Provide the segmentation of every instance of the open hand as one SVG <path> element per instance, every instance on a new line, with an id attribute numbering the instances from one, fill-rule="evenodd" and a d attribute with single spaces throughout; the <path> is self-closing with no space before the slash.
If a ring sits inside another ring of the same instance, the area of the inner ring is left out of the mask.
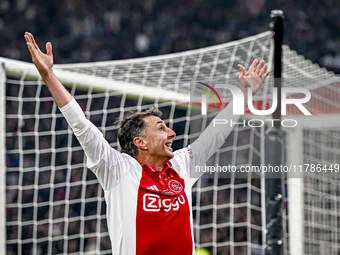
<path id="1" fill-rule="evenodd" d="M 52 45 L 50 42 L 46 43 L 46 54 L 41 51 L 36 43 L 34 38 L 32 34 L 28 32 L 26 32 L 24 36 L 29 50 L 32 57 L 32 60 L 39 72 L 43 79 L 47 75 L 49 71 L 52 71 L 53 63 Z"/>
<path id="2" fill-rule="evenodd" d="M 240 73 L 239 78 L 241 85 L 241 89 L 246 99 L 247 93 L 247 89 L 250 88 L 252 89 L 252 95 L 254 95 L 258 91 L 261 86 L 263 82 L 268 76 L 270 72 L 270 70 L 266 71 L 267 65 L 262 59 L 258 64 L 258 59 L 255 59 L 251 65 L 247 73 L 246 72 L 245 68 L 241 65 L 239 63 L 238 67 L 240 68 Z"/>

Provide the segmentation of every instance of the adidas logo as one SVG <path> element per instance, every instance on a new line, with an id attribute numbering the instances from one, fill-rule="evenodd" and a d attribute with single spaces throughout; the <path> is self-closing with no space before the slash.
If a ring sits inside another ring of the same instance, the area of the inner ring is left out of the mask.
<path id="1" fill-rule="evenodd" d="M 156 191 L 160 191 L 159 190 L 156 185 L 152 185 L 152 186 L 147 187 L 147 189 Z"/>

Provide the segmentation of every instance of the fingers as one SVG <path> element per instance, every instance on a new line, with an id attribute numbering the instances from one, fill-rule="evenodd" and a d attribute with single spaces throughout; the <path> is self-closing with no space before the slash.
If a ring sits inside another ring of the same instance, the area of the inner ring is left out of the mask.
<path id="1" fill-rule="evenodd" d="M 24 38 L 25 36 L 26 43 L 28 46 L 31 52 L 31 53 L 35 50 L 37 50 L 41 52 L 32 34 L 28 32 L 25 32 Z"/>
<path id="2" fill-rule="evenodd" d="M 248 74 L 251 72 L 255 72 L 255 68 L 257 65 L 258 61 L 256 58 L 251 65 L 247 73 Z"/>
<path id="3" fill-rule="evenodd" d="M 258 75 L 263 80 L 268 76 L 270 72 L 268 70 L 266 73 L 267 65 L 264 60 L 261 60 L 258 64 L 258 60 L 256 59 L 255 59 L 249 69 L 248 74 L 253 71 L 255 75 Z"/>
<path id="4" fill-rule="evenodd" d="M 33 56 L 35 48 L 33 43 L 32 40 L 32 35 L 30 33 L 26 32 L 24 36 L 24 37 L 26 41 L 26 43 L 31 54 Z"/>
<path id="5" fill-rule="evenodd" d="M 267 78 L 270 73 L 270 72 L 268 69 L 266 72 L 267 67 L 267 63 L 266 65 L 265 62 L 264 63 L 263 59 L 258 67 L 261 66 L 259 69 L 258 74 L 262 81 L 263 81 Z M 257 69 L 259 68 L 255 68 Z M 257 70 L 256 71 L 257 73 Z"/>
<path id="6" fill-rule="evenodd" d="M 265 63 L 264 60 L 261 60 L 260 62 L 256 67 L 254 72 L 258 74 L 260 74 L 261 70 Z"/>
<path id="7" fill-rule="evenodd" d="M 269 76 L 270 72 L 269 69 L 263 76 L 262 74 L 261 80 L 263 81 Z"/>
<path id="8" fill-rule="evenodd" d="M 49 42 L 47 42 L 46 45 L 46 49 L 47 55 L 52 55 L 52 44 Z"/>
<path id="9" fill-rule="evenodd" d="M 27 32 L 26 31 L 24 36 L 26 41 L 28 45 L 31 44 L 31 46 L 34 46 L 33 39 L 33 35 L 31 33 Z"/>
<path id="10" fill-rule="evenodd" d="M 29 32 L 25 32 L 24 37 L 27 43 L 28 42 L 30 41 L 30 33 Z"/>
<path id="11" fill-rule="evenodd" d="M 27 46 L 32 57 L 33 57 L 33 56 L 35 52 L 33 48 L 33 45 L 32 44 L 26 36 L 25 37 Z"/>
<path id="12" fill-rule="evenodd" d="M 26 41 L 27 46 L 30 48 L 30 44 L 31 44 L 29 36 L 27 31 L 24 36 L 24 37 Z"/>
<path id="13" fill-rule="evenodd" d="M 255 74 L 259 68 L 259 70 L 258 72 L 259 76 L 262 76 L 266 70 L 267 68 L 267 64 L 264 64 L 266 63 L 262 60 L 260 63 L 260 64 L 256 69 Z M 260 69 L 260 65 L 262 66 Z"/>
<path id="14" fill-rule="evenodd" d="M 32 34 L 30 34 L 31 40 L 33 44 L 33 45 L 35 48 L 36 49 L 40 51 L 40 50 Z"/>
<path id="15" fill-rule="evenodd" d="M 243 66 L 240 64 L 238 64 L 238 66 L 240 70 L 240 75 L 239 76 L 240 78 L 246 75 L 246 71 L 244 67 L 245 66 Z"/>
<path id="16" fill-rule="evenodd" d="M 32 34 L 28 32 L 26 32 L 25 35 L 26 41 L 30 43 L 34 49 L 39 49 L 39 47 L 38 47 Z"/>

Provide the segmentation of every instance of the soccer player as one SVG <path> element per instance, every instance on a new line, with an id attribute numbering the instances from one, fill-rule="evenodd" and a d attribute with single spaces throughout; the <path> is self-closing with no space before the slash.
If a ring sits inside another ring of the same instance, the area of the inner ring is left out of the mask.
<path id="1" fill-rule="evenodd" d="M 161 112 L 156 109 L 151 109 L 145 112 L 137 113 L 117 122 L 119 143 L 124 153 L 119 152 L 111 147 L 102 134 L 85 116 L 78 104 L 53 73 L 53 63 L 52 46 L 49 41 L 46 45 L 46 55 L 41 51 L 37 45 L 32 34 L 26 32 L 24 36 L 33 61 L 41 76 L 47 85 L 56 103 L 85 151 L 87 158 L 87 165 L 97 177 L 104 191 L 107 208 L 107 219 L 113 254 L 135 255 L 195 255 L 193 236 L 193 227 L 191 209 L 191 188 L 197 179 L 190 174 L 190 165 L 203 165 L 225 141 L 232 128 L 225 125 L 213 126 L 209 125 L 199 138 L 188 147 L 173 152 L 171 147 L 175 132 L 166 126 L 161 118 Z M 269 73 L 267 66 L 264 62 L 255 60 L 251 65 L 248 73 L 240 64 L 240 81 L 246 104 L 247 100 L 247 88 L 251 88 L 254 96 Z M 240 116 L 234 116 L 231 103 L 221 111 L 216 118 L 223 119 L 231 119 L 235 124 Z"/>

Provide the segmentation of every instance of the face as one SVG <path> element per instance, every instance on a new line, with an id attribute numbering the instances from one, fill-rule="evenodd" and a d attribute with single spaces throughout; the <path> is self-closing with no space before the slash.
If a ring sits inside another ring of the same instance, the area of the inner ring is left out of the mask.
<path id="1" fill-rule="evenodd" d="M 146 135 L 144 138 L 147 148 L 149 155 L 155 158 L 159 158 L 161 160 L 165 160 L 163 159 L 169 160 L 174 156 L 172 147 L 172 140 L 176 135 L 174 131 L 166 126 L 163 120 L 156 116 L 149 116 L 144 118 L 146 125 L 145 131 Z"/>

